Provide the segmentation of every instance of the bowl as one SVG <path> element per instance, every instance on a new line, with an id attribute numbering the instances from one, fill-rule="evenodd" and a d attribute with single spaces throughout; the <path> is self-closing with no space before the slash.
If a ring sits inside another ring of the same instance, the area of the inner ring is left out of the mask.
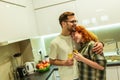
<path id="1" fill-rule="evenodd" d="M 39 72 L 41 73 L 46 72 L 50 70 L 50 66 L 48 66 L 42 69 L 38 69 L 38 73 Z"/>
<path id="2" fill-rule="evenodd" d="M 42 61 L 40 62 L 36 65 L 36 67 L 38 72 L 45 72 L 49 70 L 50 68 L 50 63 L 47 61 Z"/>

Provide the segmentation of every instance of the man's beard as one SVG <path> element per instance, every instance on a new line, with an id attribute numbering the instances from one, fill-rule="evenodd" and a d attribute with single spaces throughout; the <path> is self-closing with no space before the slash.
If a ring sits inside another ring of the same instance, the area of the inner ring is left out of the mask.
<path id="1" fill-rule="evenodd" d="M 68 31 L 73 32 L 75 32 L 75 28 L 68 28 L 67 27 Z"/>
<path id="2" fill-rule="evenodd" d="M 68 30 L 71 32 L 75 32 L 76 31 L 75 28 L 73 28 Z"/>

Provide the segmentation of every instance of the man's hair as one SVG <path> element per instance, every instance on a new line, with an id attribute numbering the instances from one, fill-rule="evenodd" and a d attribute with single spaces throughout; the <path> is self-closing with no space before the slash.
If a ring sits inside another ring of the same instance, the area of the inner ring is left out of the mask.
<path id="1" fill-rule="evenodd" d="M 68 16 L 72 16 L 76 15 L 72 12 L 66 12 L 62 13 L 59 17 L 59 22 L 61 26 L 62 21 L 66 21 L 68 18 Z"/>

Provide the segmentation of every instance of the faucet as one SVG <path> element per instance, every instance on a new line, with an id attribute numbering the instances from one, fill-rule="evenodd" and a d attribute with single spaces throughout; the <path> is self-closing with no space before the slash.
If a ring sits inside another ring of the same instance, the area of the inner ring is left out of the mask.
<path id="1" fill-rule="evenodd" d="M 120 50 L 119 49 L 118 42 L 114 39 L 108 39 L 106 40 L 105 40 L 108 45 L 112 43 L 115 43 L 116 49 L 117 56 L 118 55 L 120 55 Z"/>
<path id="2" fill-rule="evenodd" d="M 120 51 L 118 46 L 118 42 L 116 41 L 115 40 L 116 46 L 116 51 L 118 55 L 120 55 Z"/>

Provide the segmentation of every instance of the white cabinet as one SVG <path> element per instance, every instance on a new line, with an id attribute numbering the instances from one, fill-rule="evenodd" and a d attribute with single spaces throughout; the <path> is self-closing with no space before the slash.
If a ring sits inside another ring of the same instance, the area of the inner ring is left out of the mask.
<path id="1" fill-rule="evenodd" d="M 38 31 L 39 35 L 51 34 L 52 33 L 57 33 L 61 32 L 61 27 L 59 23 L 59 19 L 58 21 L 59 17 L 59 15 L 64 12 L 67 11 L 71 11 L 75 12 L 76 10 L 75 5 L 75 1 L 71 1 L 69 2 L 56 5 L 52 5 L 52 6 L 45 7 L 35 10 L 36 17 L 38 26 Z"/>
<path id="2" fill-rule="evenodd" d="M 60 80 L 60 76 L 59 75 L 58 70 L 54 70 L 53 72 L 48 79 L 49 80 Z"/>
<path id="3" fill-rule="evenodd" d="M 59 4 L 69 2 L 74 0 L 54 0 L 50 1 L 46 0 L 33 0 L 34 6 L 35 9 L 49 6 Z"/>
<path id="4" fill-rule="evenodd" d="M 106 80 L 120 80 L 120 66 L 109 66 L 108 68 L 107 66 L 106 73 Z"/>
<path id="5" fill-rule="evenodd" d="M 118 66 L 118 79 L 120 80 L 120 66 Z"/>
<path id="6" fill-rule="evenodd" d="M 118 80 L 118 79 L 117 66 L 113 66 L 111 67 L 107 67 L 106 70 L 106 80 Z"/>
<path id="7" fill-rule="evenodd" d="M 30 12 L 29 10 L 30 6 L 22 6 L 14 4 L 1 1 L 0 2 L 0 38 L 1 36 L 0 41 L 1 42 L 16 40 L 22 39 L 23 40 L 28 38 L 34 35 L 36 35 L 37 32 L 35 31 L 36 27 L 37 26 L 34 26 L 32 22 L 31 23 L 29 19 L 32 18 L 28 16 L 31 16 L 29 15 L 31 14 L 32 17 L 32 14 L 33 13 L 29 13 L 28 15 L 28 12 Z M 30 3 L 30 0 L 29 1 L 30 5 L 31 4 L 33 3 Z M 23 0 L 25 1 L 27 0 Z M 32 27 L 31 25 L 32 23 Z"/>
<path id="8" fill-rule="evenodd" d="M 89 1 L 91 0 L 87 1 L 89 0 L 76 0 L 76 7 L 78 16 L 80 23 L 81 23 L 89 27 L 92 26 L 104 25 L 109 24 L 119 23 L 120 21 L 120 15 L 119 17 L 120 12 L 119 10 L 120 8 L 120 4 L 119 6 L 120 0 L 114 0 L 116 1 L 110 0 L 95 0 Z"/>
<path id="9" fill-rule="evenodd" d="M 58 70 L 54 70 L 54 74 L 53 72 L 55 80 L 60 80 L 60 76 L 59 75 Z"/>
<path id="10" fill-rule="evenodd" d="M 53 73 L 52 73 L 48 79 L 49 80 L 55 80 L 55 77 Z"/>
<path id="11" fill-rule="evenodd" d="M 1 0 L 2 2 L 6 2 L 16 4 L 20 5 L 25 6 L 26 4 L 25 0 Z"/>

